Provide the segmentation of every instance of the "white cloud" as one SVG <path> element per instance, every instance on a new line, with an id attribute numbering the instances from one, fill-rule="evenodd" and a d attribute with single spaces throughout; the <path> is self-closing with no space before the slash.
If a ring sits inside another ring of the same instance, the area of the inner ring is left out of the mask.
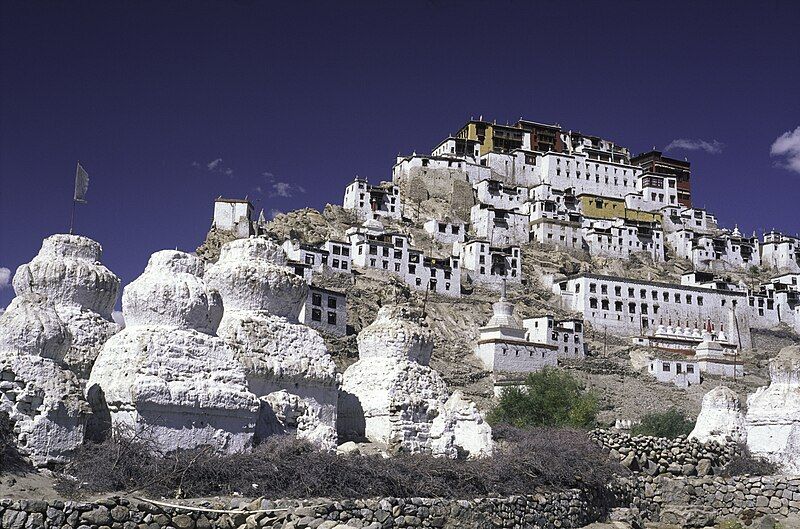
<path id="1" fill-rule="evenodd" d="M 191 162 L 191 166 L 198 169 L 202 169 L 204 165 L 208 172 L 223 174 L 233 179 L 234 170 L 224 164 L 222 158 L 217 158 L 205 164 L 201 164 L 196 161 Z"/>
<path id="2" fill-rule="evenodd" d="M 0 316 L 2 316 L 2 314 L 7 310 L 4 308 L 0 307 Z"/>
<path id="3" fill-rule="evenodd" d="M 775 164 L 794 172 L 800 173 L 800 125 L 793 131 L 789 131 L 781 135 L 772 144 L 770 151 L 771 156 L 783 158 Z"/>
<path id="4" fill-rule="evenodd" d="M 282 197 L 290 197 L 292 193 L 292 187 L 290 183 L 284 182 L 276 182 L 272 184 L 272 195 Z"/>
<path id="5" fill-rule="evenodd" d="M 283 181 L 277 181 L 275 175 L 267 170 L 261 173 L 267 185 L 266 184 L 267 195 L 272 198 L 277 197 L 288 198 L 293 196 L 296 194 L 302 194 L 306 193 L 306 189 L 302 186 Z M 254 188 L 254 191 L 260 194 L 264 194 L 265 188 L 260 185 Z"/>
<path id="6" fill-rule="evenodd" d="M 0 290 L 4 289 L 9 287 L 11 283 L 11 272 L 9 268 L 4 267 L 0 267 Z"/>
<path id="7" fill-rule="evenodd" d="M 272 208 L 274 209 L 270 209 L 268 213 L 268 217 L 271 221 L 273 219 L 278 215 L 283 214 L 282 210 Z"/>
<path id="8" fill-rule="evenodd" d="M 116 311 L 116 310 L 112 312 L 112 317 L 113 321 L 117 323 L 120 329 L 121 330 L 125 328 L 125 320 L 122 311 Z"/>
<path id="9" fill-rule="evenodd" d="M 721 153 L 725 145 L 717 140 L 707 141 L 706 140 L 681 138 L 674 140 L 664 148 L 665 153 L 672 150 L 702 150 L 710 154 L 717 154 Z"/>

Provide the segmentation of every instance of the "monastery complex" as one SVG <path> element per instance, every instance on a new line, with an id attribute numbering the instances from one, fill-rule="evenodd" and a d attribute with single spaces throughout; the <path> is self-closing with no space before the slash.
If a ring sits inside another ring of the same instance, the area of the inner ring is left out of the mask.
<path id="1" fill-rule="evenodd" d="M 694 436 L 705 441 L 726 432 L 791 472 L 800 472 L 800 353 L 791 347 L 769 361 L 771 383 L 750 395 L 747 414 L 738 410 L 738 396 L 723 385 L 749 374 L 743 359 L 756 347 L 754 335 L 765 330 L 800 335 L 800 239 L 773 231 L 759 235 L 721 227 L 712 213 L 693 205 L 691 164 L 655 150 L 636 155 L 613 141 L 527 120 L 508 125 L 472 119 L 425 154 L 397 156 L 388 181 L 373 182 L 357 177 L 345 187 L 335 234 L 323 239 L 281 232 L 245 199 L 216 198 L 208 241 L 195 253 L 167 249 L 151 255 L 138 278 L 125 286 L 102 262 L 102 245 L 84 236 L 59 234 L 44 239 L 40 252 L 17 270 L 13 280 L 16 297 L 0 319 L 0 408 L 14 420 L 18 446 L 39 466 L 64 461 L 79 443 L 113 425 L 149 434 L 162 450 L 210 445 L 222 452 L 238 452 L 275 433 L 295 435 L 324 450 L 336 450 L 346 443 L 368 442 L 396 451 L 451 457 L 490 457 L 494 448 L 485 410 L 435 368 L 432 357 L 455 358 L 445 337 L 436 334 L 431 306 L 450 306 L 481 311 L 475 324 L 463 328 L 446 321 L 451 333 L 468 337 L 470 352 L 464 362 L 490 382 L 489 400 L 541 369 L 603 361 L 598 349 L 610 341 L 648 353 L 640 372 L 653 385 L 683 391 L 700 386 L 707 393 Z M 560 274 L 529 260 L 533 249 L 616 264 L 615 273 L 584 266 Z M 624 262 L 656 267 L 681 263 L 679 274 L 626 277 Z M 382 291 L 381 302 L 365 317 L 365 283 Z M 120 294 L 124 329 L 110 315 Z M 343 349 L 352 360 L 342 364 L 332 348 Z M 759 282 L 742 280 L 754 270 L 760 271 Z M 490 312 L 480 303 L 488 294 L 493 302 Z M 538 287 L 536 305 L 524 297 Z M 538 309 L 520 316 L 520 305 Z"/>

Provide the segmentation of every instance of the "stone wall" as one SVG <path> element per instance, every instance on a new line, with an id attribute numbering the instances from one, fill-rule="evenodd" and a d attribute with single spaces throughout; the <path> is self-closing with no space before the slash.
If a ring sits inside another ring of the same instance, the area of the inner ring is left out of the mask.
<path id="1" fill-rule="evenodd" d="M 738 447 L 732 443 L 721 443 L 714 441 L 703 443 L 696 439 L 687 439 L 683 436 L 672 439 L 646 436 L 632 436 L 626 433 L 609 430 L 596 429 L 589 433 L 590 439 L 609 451 L 611 456 L 619 460 L 622 465 L 634 472 L 641 472 L 651 476 L 665 475 L 680 476 L 704 476 L 718 474 L 720 470 L 731 458 Z"/>
<path id="2" fill-rule="evenodd" d="M 91 503 L 0 500 L 0 527 L 7 529 L 35 529 L 41 527 L 95 529 L 152 529 L 166 527 L 181 529 L 210 529 L 305 528 L 332 529 L 414 527 L 450 528 L 463 527 L 491 528 L 496 527 L 518 527 L 567 528 L 580 527 L 604 517 L 611 508 L 616 497 L 627 497 L 625 492 L 618 487 L 598 493 L 573 490 L 500 498 L 487 498 L 471 500 L 455 500 L 420 498 L 397 498 L 342 500 L 271 501 L 262 499 L 230 505 L 204 503 L 196 510 L 160 506 L 135 499 L 111 498 Z"/>
<path id="3" fill-rule="evenodd" d="M 184 502 L 186 507 L 159 505 L 143 500 L 113 497 L 89 503 L 69 501 L 0 500 L 0 527 L 7 529 L 153 529 L 167 527 L 178 529 L 205 529 L 312 528 L 331 529 L 416 527 L 451 528 L 463 527 L 492 528 L 506 527 L 577 528 L 605 518 L 663 522 L 685 527 L 710 526 L 729 516 L 747 520 L 767 515 L 782 516 L 800 513 L 800 476 L 687 477 L 651 476 L 641 474 L 617 479 L 610 487 L 598 493 L 574 489 L 535 493 L 524 496 L 456 500 L 421 498 L 377 498 L 334 501 L 327 499 L 292 500 L 234 499 L 229 502 Z"/>
<path id="4" fill-rule="evenodd" d="M 725 477 L 717 476 L 676 478 L 667 476 L 652 477 L 641 475 L 629 480 L 637 491 L 632 505 L 638 508 L 642 518 L 687 527 L 700 527 L 711 525 L 729 516 L 744 520 L 760 517 L 765 515 L 782 516 L 800 513 L 800 476 L 747 476 Z"/>

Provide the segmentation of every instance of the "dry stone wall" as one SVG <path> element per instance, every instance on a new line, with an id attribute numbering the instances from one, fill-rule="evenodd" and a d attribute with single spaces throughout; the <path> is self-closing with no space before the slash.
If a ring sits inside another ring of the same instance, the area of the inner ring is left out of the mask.
<path id="1" fill-rule="evenodd" d="M 646 436 L 632 436 L 625 433 L 608 430 L 596 429 L 589 433 L 590 438 L 604 448 L 610 451 L 611 456 L 617 458 L 623 466 L 635 472 L 641 472 L 651 476 L 665 475 L 678 476 L 704 476 L 718 474 L 721 468 L 735 455 L 736 445 L 732 443 L 721 443 L 717 441 L 702 442 L 697 439 L 687 439 L 683 436 L 672 439 Z"/>
<path id="2" fill-rule="evenodd" d="M 574 489 L 558 491 L 534 491 L 531 495 L 466 500 L 419 498 L 381 498 L 334 500 L 327 499 L 281 500 L 274 501 L 265 499 L 204 502 L 184 507 L 158 505 L 147 501 L 114 497 L 93 502 L 0 500 L 0 527 L 7 529 L 57 528 L 62 529 L 150 529 L 156 527 L 172 527 L 178 529 L 201 529 L 316 528 L 329 529 L 422 527 L 443 528 L 471 527 L 478 528 L 539 527 L 543 529 L 581 527 L 598 520 L 656 521 L 684 527 L 706 527 L 732 516 L 745 521 L 767 515 L 784 516 L 800 513 L 800 476 L 732 477 L 706 477 L 700 478 L 639 475 L 619 478 L 603 490 L 593 491 Z"/>

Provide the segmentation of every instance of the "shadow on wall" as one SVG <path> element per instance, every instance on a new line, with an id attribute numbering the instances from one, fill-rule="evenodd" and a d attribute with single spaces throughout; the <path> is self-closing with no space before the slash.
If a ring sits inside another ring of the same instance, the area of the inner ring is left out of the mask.
<path id="1" fill-rule="evenodd" d="M 110 410 L 107 405 L 105 395 L 103 391 L 99 385 L 95 384 L 87 391 L 87 400 L 92 412 L 88 417 L 85 430 L 85 440 L 99 443 L 106 439 L 110 435 L 112 426 Z"/>
<path id="2" fill-rule="evenodd" d="M 348 441 L 361 442 L 366 441 L 366 422 L 363 408 L 358 397 L 345 391 L 340 391 L 338 397 L 338 408 L 337 421 L 336 425 L 338 438 L 340 444 Z"/>

